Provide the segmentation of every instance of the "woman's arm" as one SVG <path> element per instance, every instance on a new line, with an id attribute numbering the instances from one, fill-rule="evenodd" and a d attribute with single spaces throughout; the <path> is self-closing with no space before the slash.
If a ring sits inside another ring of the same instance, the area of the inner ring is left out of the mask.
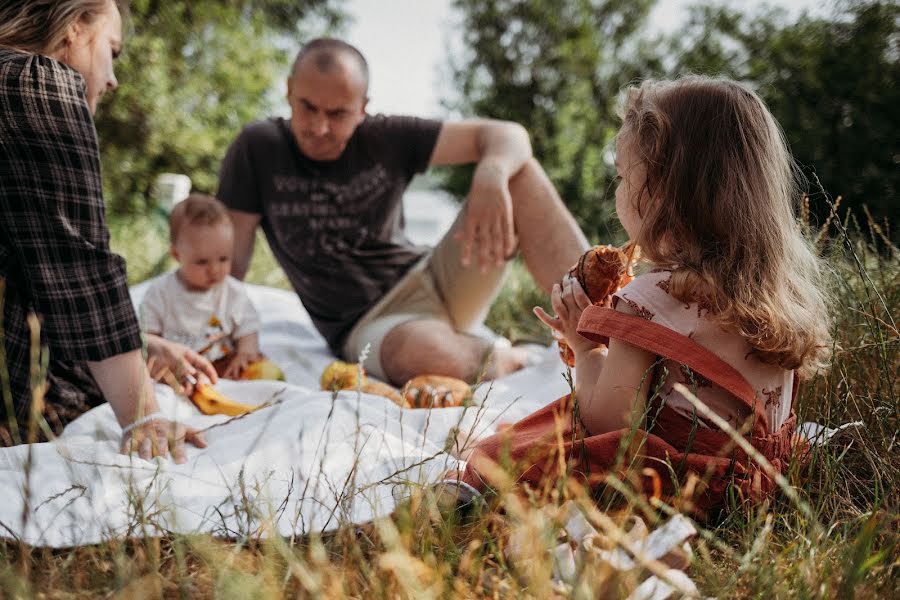
<path id="1" fill-rule="evenodd" d="M 140 351 L 136 350 L 114 356 L 101 361 L 91 361 L 87 363 L 92 375 L 115 413 L 120 426 L 126 428 L 140 422 L 123 434 L 120 449 L 123 453 L 138 452 L 141 458 L 149 459 L 155 456 L 168 457 L 170 451 L 178 464 L 186 461 L 184 445 L 185 441 L 199 447 L 207 447 L 203 435 L 194 429 L 169 420 L 160 415 L 153 419 L 153 415 L 159 413 L 159 407 L 156 401 L 152 382 Z"/>

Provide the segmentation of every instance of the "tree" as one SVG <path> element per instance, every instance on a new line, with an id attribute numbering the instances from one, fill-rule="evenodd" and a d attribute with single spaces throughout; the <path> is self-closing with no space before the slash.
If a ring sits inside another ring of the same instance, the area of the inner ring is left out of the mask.
<path id="1" fill-rule="evenodd" d="M 459 96 L 449 101 L 447 106 L 463 114 L 513 120 L 528 127 L 534 151 L 567 204 L 589 236 L 610 239 L 610 230 L 604 230 L 612 220 L 613 206 L 602 201 L 615 176 L 606 152 L 618 128 L 617 101 L 620 90 L 632 79 L 649 69 L 660 69 L 658 60 L 640 58 L 651 56 L 635 37 L 655 0 L 573 0 L 562 3 L 549 0 L 456 0 L 455 7 L 462 17 L 464 55 L 451 65 Z M 468 171 L 452 170 L 444 185 L 459 196 L 468 189 Z"/>
<path id="2" fill-rule="evenodd" d="M 900 8 L 895 0 L 843 0 L 834 6 L 834 15 L 828 18 L 803 14 L 792 22 L 784 10 L 766 9 L 751 15 L 716 3 L 694 6 L 687 24 L 667 39 L 651 39 L 643 26 L 654 0 L 632 2 L 612 0 L 457 0 L 454 4 L 463 17 L 465 55 L 450 63 L 460 95 L 447 104 L 461 113 L 514 120 L 529 128 L 535 153 L 588 235 L 608 239 L 613 203 L 604 202 L 613 177 L 608 154 L 619 120 L 616 114 L 621 90 L 634 79 L 677 76 L 686 73 L 724 75 L 746 82 L 760 93 L 781 125 L 794 154 L 805 169 L 815 193 L 817 178 L 832 196 L 843 195 L 846 206 L 868 205 L 877 219 L 896 219 L 900 156 L 897 133 L 900 116 L 900 65 Z M 446 188 L 459 195 L 466 192 L 466 174 L 455 171 L 446 179 Z M 813 193 L 813 210 L 822 221 L 829 207 Z"/>
<path id="3" fill-rule="evenodd" d="M 843 196 L 845 204 L 858 210 L 865 203 L 877 219 L 897 219 L 896 199 L 900 181 L 900 88 L 900 5 L 893 1 L 853 0 L 837 3 L 830 19 L 803 14 L 794 22 L 787 22 L 782 11 L 770 10 L 751 16 L 716 5 L 695 6 L 687 26 L 672 43 L 669 55 L 676 57 L 671 73 L 695 72 L 722 74 L 747 82 L 759 92 L 781 125 L 794 154 L 812 180 L 812 192 L 816 192 L 816 177 L 831 196 Z M 813 195 L 813 208 L 821 221 L 828 212 L 828 206 Z"/>
<path id="4" fill-rule="evenodd" d="M 126 49 L 116 66 L 120 86 L 113 98 L 98 111 L 97 126 L 101 142 L 106 198 L 111 212 L 122 214 L 152 206 L 151 187 L 158 173 L 170 171 L 189 174 L 197 191 L 214 192 L 218 167 L 226 149 L 243 124 L 267 114 L 273 104 L 272 92 L 275 82 L 287 75 L 288 61 L 307 30 L 333 28 L 343 17 L 325 0 L 131 0 L 130 32 L 126 32 Z"/>

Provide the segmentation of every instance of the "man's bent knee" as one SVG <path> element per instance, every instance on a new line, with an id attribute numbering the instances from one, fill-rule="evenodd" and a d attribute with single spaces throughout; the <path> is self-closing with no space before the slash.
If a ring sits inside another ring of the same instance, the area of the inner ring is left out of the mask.
<path id="1" fill-rule="evenodd" d="M 395 384 L 401 385 L 413 377 L 424 374 L 445 375 L 471 381 L 480 369 L 485 353 L 490 346 L 489 342 L 456 332 L 448 323 L 436 320 L 416 320 L 403 323 L 393 328 L 385 337 L 382 343 L 380 357 L 383 370 L 390 381 Z"/>

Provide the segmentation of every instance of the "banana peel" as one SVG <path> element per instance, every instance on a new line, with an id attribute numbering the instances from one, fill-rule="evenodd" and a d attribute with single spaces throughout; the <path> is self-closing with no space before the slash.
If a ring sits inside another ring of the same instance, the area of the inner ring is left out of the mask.
<path id="1" fill-rule="evenodd" d="M 221 414 L 231 416 L 236 416 L 251 412 L 257 409 L 257 406 L 240 403 L 233 401 L 222 394 L 206 383 L 198 382 L 195 386 L 190 399 L 201 412 L 206 415 Z"/>

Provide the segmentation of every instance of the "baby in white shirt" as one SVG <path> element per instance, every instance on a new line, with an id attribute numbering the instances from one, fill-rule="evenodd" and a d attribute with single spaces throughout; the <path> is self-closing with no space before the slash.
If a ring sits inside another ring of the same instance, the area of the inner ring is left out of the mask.
<path id="1" fill-rule="evenodd" d="M 193 194 L 173 208 L 169 220 L 172 257 L 181 264 L 178 269 L 165 274 L 150 286 L 140 306 L 140 322 L 143 330 L 186 345 L 212 361 L 221 377 L 237 379 L 249 364 L 260 359 L 258 334 L 260 319 L 241 282 L 230 276 L 234 238 L 233 226 L 224 205 L 215 198 L 199 194 Z"/>

